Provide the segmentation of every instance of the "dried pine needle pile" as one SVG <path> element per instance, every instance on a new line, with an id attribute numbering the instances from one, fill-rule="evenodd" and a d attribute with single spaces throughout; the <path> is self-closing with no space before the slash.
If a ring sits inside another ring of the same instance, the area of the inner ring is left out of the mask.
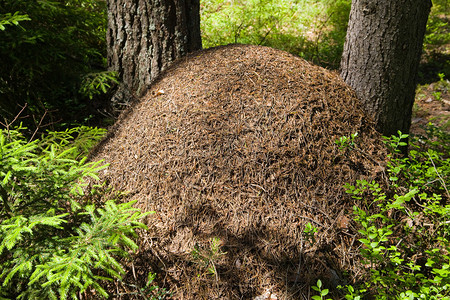
<path id="1" fill-rule="evenodd" d="M 268 291 L 283 299 L 302 299 L 308 295 L 309 286 L 319 277 L 331 287 L 349 280 L 343 273 L 351 274 L 361 266 L 356 265 L 358 250 L 353 248 L 355 230 L 350 222 L 352 202 L 345 194 L 342 184 L 364 178 L 369 179 L 379 176 L 386 153 L 379 136 L 372 127 L 372 122 L 364 116 L 353 93 L 336 74 L 281 51 L 259 46 L 231 45 L 196 52 L 177 62 L 156 82 L 146 96 L 121 118 L 111 131 L 110 137 L 101 144 L 93 155 L 93 159 L 103 159 L 112 165 L 101 175 L 117 189 L 130 191 L 129 199 L 137 199 L 140 208 L 157 213 L 148 217 L 149 232 L 142 235 L 140 251 L 135 258 L 132 277 L 145 277 L 150 271 L 158 273 L 158 284 L 172 290 L 176 299 L 251 299 Z M 358 132 L 357 141 L 360 151 L 339 150 L 334 140 Z M 306 238 L 303 232 L 308 222 L 318 228 L 314 240 Z M 210 254 L 212 238 L 218 238 L 221 251 Z"/>

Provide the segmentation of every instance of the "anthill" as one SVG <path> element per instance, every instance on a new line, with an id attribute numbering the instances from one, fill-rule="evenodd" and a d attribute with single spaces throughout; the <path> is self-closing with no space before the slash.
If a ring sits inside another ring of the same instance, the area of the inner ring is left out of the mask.
<path id="1" fill-rule="evenodd" d="M 318 277 L 331 286 L 345 282 L 343 271 L 352 272 L 357 251 L 351 247 L 355 232 L 350 221 L 352 201 L 345 195 L 343 184 L 362 178 L 370 179 L 379 176 L 381 162 L 385 160 L 385 150 L 371 122 L 362 112 L 354 94 L 336 74 L 282 51 L 260 46 L 231 45 L 197 52 L 175 63 L 153 86 L 146 96 L 121 118 L 92 158 L 103 159 L 112 165 L 101 175 L 117 189 L 130 191 L 129 197 L 137 200 L 142 209 L 157 212 L 146 220 L 151 230 L 141 237 L 141 249 L 134 261 L 134 274 L 127 277 L 145 277 L 150 271 L 158 273 L 158 284 L 172 290 L 176 299 L 251 299 L 266 292 L 277 294 L 279 299 L 300 299 Z M 356 140 L 359 150 L 339 149 L 335 140 L 358 132 Z M 304 233 L 307 222 L 319 230 L 313 237 Z M 211 252 L 213 241 L 218 244 L 216 253 Z"/>

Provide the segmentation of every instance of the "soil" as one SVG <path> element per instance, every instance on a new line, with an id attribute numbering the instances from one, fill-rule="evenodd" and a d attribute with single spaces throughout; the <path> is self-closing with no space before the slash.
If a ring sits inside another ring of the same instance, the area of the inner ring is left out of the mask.
<path id="1" fill-rule="evenodd" d="M 428 124 L 430 123 L 441 128 L 449 134 L 450 134 L 450 82 L 447 80 L 442 80 L 437 82 L 420 86 L 418 88 L 416 94 L 416 99 L 414 108 L 411 128 L 410 130 L 412 134 L 423 135 Z"/>
<path id="2" fill-rule="evenodd" d="M 145 220 L 150 229 L 141 233 L 140 248 L 129 268 L 126 278 L 111 289 L 120 299 L 141 299 L 135 287 L 143 287 L 149 271 L 157 274 L 156 285 L 172 290 L 174 299 L 309 299 L 312 285 L 320 278 L 327 288 L 335 289 L 338 285 L 364 281 L 367 271 L 361 264 L 357 247 L 357 230 L 351 221 L 353 201 L 345 192 L 343 184 L 360 179 L 385 181 L 384 164 L 387 152 L 371 120 L 364 116 L 355 96 L 338 75 L 285 52 L 261 46 L 231 45 L 196 52 L 175 63 L 154 85 L 146 96 L 124 113 L 92 155 L 92 160 L 103 159 L 112 165 L 100 175 L 116 189 L 129 191 L 127 199 L 134 199 L 144 211 L 156 211 Z M 340 149 L 335 140 L 357 132 L 356 145 Z M 421 113 L 433 107 L 437 102 L 424 100 L 419 102 Z M 416 114 L 413 125 L 418 127 L 427 116 Z M 449 110 L 439 109 L 444 116 Z"/>

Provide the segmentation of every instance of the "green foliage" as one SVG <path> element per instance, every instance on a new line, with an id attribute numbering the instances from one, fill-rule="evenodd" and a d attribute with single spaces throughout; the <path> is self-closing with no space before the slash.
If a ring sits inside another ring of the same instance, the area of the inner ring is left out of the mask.
<path id="1" fill-rule="evenodd" d="M 316 242 L 315 235 L 318 231 L 318 228 L 314 226 L 309 222 L 305 225 L 305 229 L 303 230 L 303 234 L 305 238 L 311 245 L 315 243 Z"/>
<path id="2" fill-rule="evenodd" d="M 353 287 L 348 287 L 347 299 L 354 299 L 352 295 L 362 294 L 367 290 L 372 291 L 377 299 L 441 299 L 450 297 L 450 238 L 448 234 L 450 230 L 450 195 L 448 189 L 450 181 L 450 136 L 430 125 L 427 137 L 411 138 L 411 149 L 408 157 L 401 156 L 399 147 L 406 146 L 404 140 L 409 136 L 401 133 L 386 140 L 387 145 L 392 149 L 387 166 L 387 173 L 390 182 L 389 189 L 384 188 L 374 181 L 358 180 L 356 185 L 346 184 L 346 190 L 356 201 L 354 208 L 355 220 L 360 227 L 359 232 L 361 236 L 359 240 L 362 244 L 361 253 L 364 263 L 370 267 L 370 278 L 356 293 Z"/>
<path id="3" fill-rule="evenodd" d="M 348 22 L 351 4 L 351 0 L 307 0 L 303 1 L 275 0 L 243 0 L 239 1 L 223 0 L 202 0 L 201 5 L 201 25 L 203 44 L 206 48 L 232 43 L 255 44 L 269 46 L 287 51 L 329 68 L 339 68 Z M 426 49 L 440 52 L 438 48 L 450 42 L 449 20 L 448 16 L 450 7 L 447 0 L 433 0 L 433 6 L 427 26 L 427 32 L 424 43 Z M 447 75 L 449 67 L 447 57 L 443 71 Z"/>
<path id="4" fill-rule="evenodd" d="M 44 150 L 48 150 L 52 147 L 56 147 L 60 151 L 66 150 L 71 148 L 75 148 L 75 151 L 66 154 L 72 159 L 79 159 L 88 155 L 88 153 L 106 134 L 107 130 L 102 128 L 83 126 L 76 127 L 57 132 L 53 131 L 47 131 L 46 134 L 42 134 L 41 139 L 39 143 L 41 148 Z"/>
<path id="5" fill-rule="evenodd" d="M 435 83 L 435 90 L 432 94 L 438 102 L 442 100 L 441 97 L 443 93 L 448 93 L 450 90 L 450 81 L 446 80 L 445 78 L 445 74 L 443 73 L 438 73 L 439 81 Z"/>
<path id="6" fill-rule="evenodd" d="M 222 251 L 221 246 L 222 243 L 220 239 L 215 237 L 210 240 L 209 248 L 203 248 L 196 244 L 194 248 L 191 252 L 192 257 L 194 262 L 198 264 L 201 269 L 206 269 L 208 275 L 213 276 L 218 280 L 218 275 L 216 267 L 216 264 L 219 259 L 227 253 Z"/>
<path id="7" fill-rule="evenodd" d="M 15 14 L 7 13 L 5 14 L 0 16 L 0 30 L 2 30 L 2 31 L 6 29 L 5 25 L 19 25 L 19 22 L 31 20 L 28 16 L 29 15 L 23 15 L 18 12 L 13 13 Z"/>
<path id="8" fill-rule="evenodd" d="M 316 38 L 312 44 L 313 50 L 311 54 L 305 53 L 304 57 L 326 67 L 336 69 L 339 67 L 343 50 L 347 29 L 351 4 L 351 0 L 323 0 L 324 8 L 320 17 L 322 21 L 318 24 Z M 305 48 L 310 53 L 311 53 L 311 49 Z"/>
<path id="9" fill-rule="evenodd" d="M 89 100 L 79 92 L 84 77 L 89 73 L 104 72 L 106 65 L 106 25 L 107 20 L 106 1 L 100 0 L 34 0 L 26 1 L 4 0 L 0 6 L 0 15 L 2 19 L 14 12 L 12 23 L 22 20 L 29 20 L 25 22 L 21 22 L 19 26 L 9 26 L 6 30 L 0 31 L 0 55 L 2 59 L 0 66 L 0 110 L 2 115 L 9 119 L 13 118 L 18 110 L 18 104 L 28 103 L 31 112 L 38 121 L 45 111 L 50 111 L 54 114 L 58 109 L 58 116 L 75 120 L 87 112 Z"/>
<path id="10" fill-rule="evenodd" d="M 338 286 L 338 289 L 345 290 L 345 299 L 348 300 L 361 300 L 361 294 L 365 293 L 366 291 L 365 289 L 355 290 L 353 286 L 349 285 L 348 285 L 344 287 L 342 286 Z"/>
<path id="11" fill-rule="evenodd" d="M 347 0 L 332 1 L 328 0 L 315 1 L 311 0 L 301 1 L 251 0 L 237 1 L 215 0 L 204 0 L 201 5 L 202 31 L 203 44 L 206 48 L 231 43 L 239 43 L 264 45 L 284 50 L 332 67 L 337 67 L 339 63 L 346 32 L 351 1 Z"/>
<path id="12" fill-rule="evenodd" d="M 448 15 L 450 11 L 450 6 L 448 0 L 433 0 L 433 4 L 429 19 L 427 25 L 427 30 L 424 41 L 425 47 L 431 49 L 437 46 L 441 46 L 450 43 L 450 31 L 448 30 L 449 22 Z"/>
<path id="13" fill-rule="evenodd" d="M 447 78 L 450 78 L 450 54 L 448 51 L 448 45 L 450 42 L 450 5 L 448 0 L 432 0 L 433 4 L 430 15 L 428 19 L 425 37 L 424 38 L 424 50 L 422 62 L 419 71 L 419 79 L 421 83 L 430 83 L 439 80 L 438 75 L 440 73 L 444 74 Z"/>
<path id="14" fill-rule="evenodd" d="M 78 161 L 73 158 L 79 156 L 78 148 L 72 147 L 80 142 L 72 135 L 76 133 L 83 139 L 89 133 L 99 134 L 98 130 L 85 128 L 59 133 L 51 133 L 41 140 L 27 141 L 21 132 L 23 128 L 12 130 L 0 130 L 0 215 L 0 296 L 4 298 L 17 299 L 65 299 L 69 297 L 76 299 L 81 292 L 95 290 L 97 295 L 108 296 L 101 285 L 103 281 L 121 277 L 125 271 L 116 257 L 128 256 L 127 249 L 136 250 L 137 246 L 133 239 L 136 235 L 135 228 L 146 228 L 139 220 L 146 215 L 133 207 L 134 202 L 117 204 L 112 199 L 103 203 L 97 200 L 98 186 L 88 190 L 87 179 L 98 180 L 97 172 L 106 167 L 99 162 L 86 162 L 85 158 Z"/>
<path id="15" fill-rule="evenodd" d="M 331 300 L 331 298 L 326 299 L 325 296 L 327 296 L 329 292 L 329 290 L 327 289 L 322 289 L 322 283 L 320 279 L 317 282 L 316 286 L 312 286 L 312 289 L 318 292 L 320 294 L 318 295 L 312 296 L 312 298 L 310 299 L 317 300 Z"/>
<path id="16" fill-rule="evenodd" d="M 161 300 L 171 296 L 172 294 L 164 288 L 160 288 L 156 285 L 153 284 L 154 281 L 157 275 L 153 273 L 149 273 L 147 280 L 147 282 L 145 288 L 140 289 L 139 292 L 140 296 L 142 296 L 145 300 L 149 299 L 154 300 Z"/>
<path id="17" fill-rule="evenodd" d="M 343 136 L 336 140 L 335 142 L 338 146 L 341 151 L 345 149 L 353 149 L 353 148 L 355 145 L 355 140 L 358 135 L 358 134 L 356 131 L 355 133 L 350 135 L 351 136 Z"/>
<path id="18" fill-rule="evenodd" d="M 87 96 L 91 99 L 96 95 L 100 94 L 105 93 L 110 89 L 113 84 L 118 84 L 118 76 L 117 72 L 111 71 L 103 71 L 105 72 L 90 73 L 84 76 L 80 89 L 80 91 L 83 95 Z"/>

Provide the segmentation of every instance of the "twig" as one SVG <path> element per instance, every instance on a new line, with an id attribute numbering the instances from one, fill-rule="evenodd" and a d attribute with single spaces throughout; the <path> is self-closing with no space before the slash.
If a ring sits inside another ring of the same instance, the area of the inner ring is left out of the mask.
<path id="1" fill-rule="evenodd" d="M 445 182 L 441 176 L 440 175 L 435 165 L 433 160 L 428 152 L 427 151 L 427 155 L 428 155 L 433 166 L 435 171 L 441 182 L 446 192 L 448 197 L 450 198 L 450 194 L 446 186 Z"/>
<path id="2" fill-rule="evenodd" d="M 33 134 L 30 139 L 29 142 L 31 142 L 38 131 L 47 113 L 47 110 L 46 110 L 41 118 L 39 123 Z"/>
<path id="3" fill-rule="evenodd" d="M 300 235 L 300 245 L 299 260 L 297 269 L 296 276 L 294 284 L 295 285 L 297 284 L 299 277 L 302 264 L 302 260 L 303 244 L 303 235 Z"/>
<path id="4" fill-rule="evenodd" d="M 5 123 L 0 122 L 1 125 L 5 127 L 7 131 L 9 131 L 9 127 L 14 123 L 25 109 L 27 107 L 27 103 L 25 103 L 25 104 L 20 111 L 10 123 L 7 122 L 6 118 L 4 119 Z"/>
<path id="5" fill-rule="evenodd" d="M 311 222 L 312 222 L 319 226 L 323 228 L 325 227 L 324 225 L 318 222 L 311 218 L 304 216 L 299 216 L 297 217 L 302 218 L 310 221 Z"/>
<path id="6" fill-rule="evenodd" d="M 258 44 L 259 45 L 261 45 L 265 40 L 270 33 L 273 29 L 275 26 L 275 25 L 271 27 L 266 33 L 262 39 Z"/>
<path id="7" fill-rule="evenodd" d="M 234 33 L 235 35 L 235 42 L 236 44 L 239 37 L 241 28 L 242 28 L 244 24 L 243 25 L 243 21 L 237 28 Z"/>

